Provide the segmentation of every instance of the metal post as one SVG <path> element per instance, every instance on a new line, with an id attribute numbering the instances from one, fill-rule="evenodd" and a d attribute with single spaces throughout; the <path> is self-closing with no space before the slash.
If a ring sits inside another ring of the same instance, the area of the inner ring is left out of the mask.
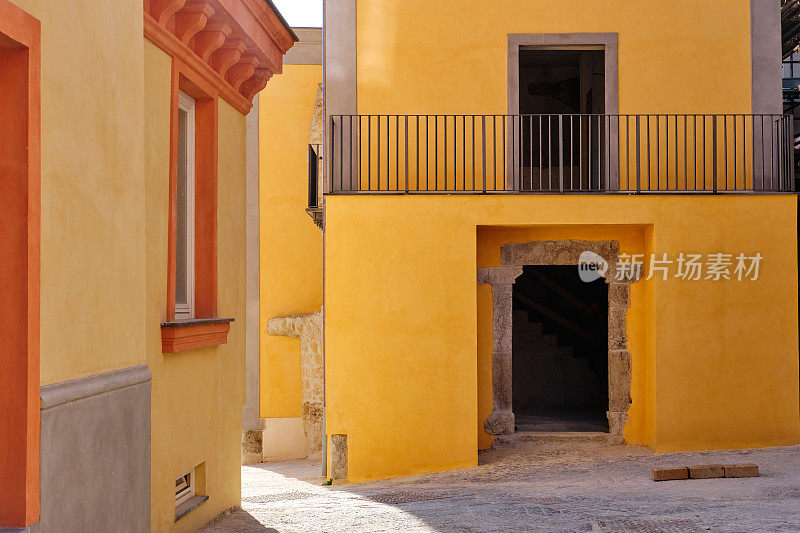
<path id="1" fill-rule="evenodd" d="M 716 193 L 717 191 L 718 167 L 718 145 L 717 132 L 718 128 L 717 121 L 718 116 L 713 114 L 712 119 L 712 146 L 713 168 L 713 192 Z"/>

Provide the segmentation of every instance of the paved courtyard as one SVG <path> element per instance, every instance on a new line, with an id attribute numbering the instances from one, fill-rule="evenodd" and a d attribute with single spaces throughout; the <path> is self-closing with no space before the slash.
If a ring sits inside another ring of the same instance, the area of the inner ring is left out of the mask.
<path id="1" fill-rule="evenodd" d="M 542 438 L 537 441 L 507 445 L 480 455 L 480 467 L 362 484 L 323 486 L 319 463 L 298 461 L 242 467 L 242 509 L 229 511 L 204 528 L 203 532 L 327 532 L 434 531 L 438 532 L 491 531 L 699 532 L 800 531 L 800 447 L 655 455 L 644 447 L 612 446 L 586 441 L 572 442 Z M 653 483 L 649 477 L 652 466 L 755 462 L 761 470 L 760 478 L 692 480 Z"/>

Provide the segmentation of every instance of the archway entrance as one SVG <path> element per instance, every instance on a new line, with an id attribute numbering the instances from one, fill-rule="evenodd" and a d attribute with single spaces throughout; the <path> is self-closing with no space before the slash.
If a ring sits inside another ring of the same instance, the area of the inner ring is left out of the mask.
<path id="1" fill-rule="evenodd" d="M 584 431 L 607 432 L 608 382 L 608 286 L 602 278 L 587 283 L 581 280 L 575 266 L 523 266 L 523 272 L 516 280 L 513 286 L 512 377 L 512 401 L 516 431 Z"/>
<path id="2" fill-rule="evenodd" d="M 479 268 L 477 274 L 479 284 L 491 284 L 493 296 L 493 331 L 492 386 L 493 409 L 484 424 L 487 433 L 495 435 L 514 434 L 516 425 L 513 398 L 513 360 L 514 286 L 526 266 L 570 266 L 576 270 L 582 253 L 591 252 L 606 262 L 608 266 L 604 281 L 607 285 L 607 360 L 608 394 L 606 415 L 610 442 L 624 443 L 623 430 L 630 404 L 631 368 L 631 358 L 627 345 L 626 316 L 629 305 L 629 284 L 638 281 L 639 276 L 620 279 L 616 275 L 619 258 L 619 244 L 615 241 L 595 241 L 563 240 L 559 241 L 536 241 L 524 243 L 509 243 L 501 246 L 501 267 Z"/>

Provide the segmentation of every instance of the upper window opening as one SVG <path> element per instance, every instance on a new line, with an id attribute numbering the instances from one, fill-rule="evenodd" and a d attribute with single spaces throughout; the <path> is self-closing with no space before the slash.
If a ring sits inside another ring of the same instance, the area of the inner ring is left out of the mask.
<path id="1" fill-rule="evenodd" d="M 176 253 L 175 312 L 175 320 L 195 318 L 194 294 L 195 185 L 195 100 L 181 91 L 179 95 L 177 146 L 177 218 Z"/>

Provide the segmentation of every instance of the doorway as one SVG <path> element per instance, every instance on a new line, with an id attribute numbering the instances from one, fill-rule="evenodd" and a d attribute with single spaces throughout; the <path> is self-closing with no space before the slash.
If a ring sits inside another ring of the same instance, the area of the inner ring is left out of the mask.
<path id="1" fill-rule="evenodd" d="M 587 284 L 581 280 L 575 266 L 525 266 L 513 286 L 512 400 L 516 431 L 537 431 L 556 432 L 585 431 L 608 432 L 608 421 L 606 415 L 609 405 L 608 379 L 608 285 L 602 278 Z"/>
<path id="2" fill-rule="evenodd" d="M 605 177 L 602 171 L 605 160 L 603 147 L 608 136 L 608 122 L 605 118 L 605 53 L 603 49 L 556 49 L 524 48 L 519 50 L 519 111 L 520 116 L 519 149 L 522 170 L 520 186 L 525 190 L 598 190 L 604 188 Z"/>

